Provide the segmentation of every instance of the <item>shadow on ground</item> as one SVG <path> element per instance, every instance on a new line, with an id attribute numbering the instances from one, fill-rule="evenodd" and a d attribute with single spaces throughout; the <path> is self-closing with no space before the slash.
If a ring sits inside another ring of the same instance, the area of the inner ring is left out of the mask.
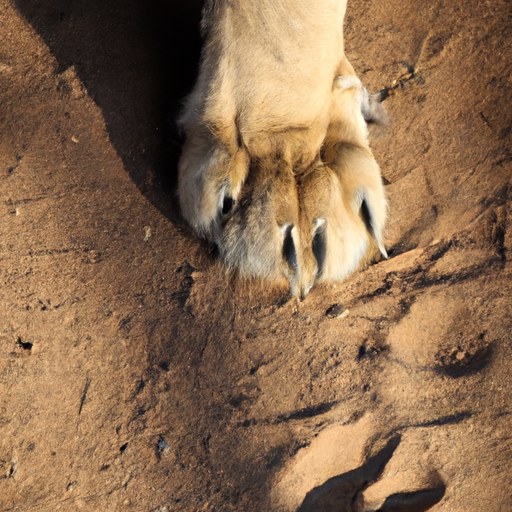
<path id="1" fill-rule="evenodd" d="M 182 100 L 190 90 L 196 77 L 201 45 L 199 30 L 202 1 L 177 2 L 129 0 L 78 2 L 71 0 L 46 1 L 30 0 L 16 0 L 14 4 L 43 39 L 58 61 L 58 75 L 72 66 L 85 86 L 89 94 L 102 111 L 111 142 L 122 159 L 126 170 L 141 192 L 149 196 L 165 215 L 176 221 L 178 211 L 173 191 L 177 182 L 177 166 L 181 144 L 176 122 Z"/>

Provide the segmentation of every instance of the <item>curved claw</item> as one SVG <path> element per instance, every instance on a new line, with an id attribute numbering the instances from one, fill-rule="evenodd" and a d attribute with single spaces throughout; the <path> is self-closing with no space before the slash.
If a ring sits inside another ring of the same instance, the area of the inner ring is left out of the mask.
<path id="1" fill-rule="evenodd" d="M 360 212 L 361 204 L 358 199 L 359 191 L 353 192 L 334 170 L 326 166 L 321 166 L 302 180 L 300 188 L 301 204 L 301 239 L 304 263 L 303 273 L 308 276 L 305 281 L 331 282 L 339 281 L 357 269 L 366 260 L 371 249 L 371 238 Z M 359 202 L 359 208 L 354 207 Z M 322 226 L 318 228 L 320 220 Z"/>
<path id="2" fill-rule="evenodd" d="M 182 214 L 199 235 L 212 239 L 212 234 L 216 226 L 231 209 L 238 198 L 247 175 L 249 166 L 249 158 L 244 148 L 239 148 L 230 152 L 225 145 L 210 134 L 205 131 L 188 138 L 184 146 L 179 164 L 179 171 L 178 192 Z"/>
<path id="3" fill-rule="evenodd" d="M 298 216 L 298 205 L 297 188 L 292 166 L 285 161 L 269 157 L 268 159 L 258 159 L 252 165 L 238 201 L 227 221 L 213 233 L 221 258 L 229 268 L 236 269 L 243 277 L 260 277 L 278 281 L 285 277 L 288 281 L 292 294 L 297 295 L 299 291 L 299 283 L 302 264 L 302 256 L 299 249 Z"/>

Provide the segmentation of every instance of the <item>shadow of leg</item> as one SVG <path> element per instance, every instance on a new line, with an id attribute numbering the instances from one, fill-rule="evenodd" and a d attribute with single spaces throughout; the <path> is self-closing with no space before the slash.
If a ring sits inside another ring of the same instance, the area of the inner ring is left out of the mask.
<path id="1" fill-rule="evenodd" d="M 297 512 L 337 512 L 341 511 L 352 512 L 363 512 L 363 505 L 362 491 L 365 489 L 379 477 L 401 441 L 399 435 L 390 439 L 382 450 L 372 457 L 368 459 L 366 463 L 357 469 L 330 479 L 322 485 L 310 490 Z"/>
<path id="2" fill-rule="evenodd" d="M 414 492 L 400 493 L 394 494 L 388 497 L 384 503 L 376 512 L 423 512 L 429 509 L 439 502 L 444 496 L 446 488 L 443 485 L 442 487 Z"/>
<path id="3" fill-rule="evenodd" d="M 159 202 L 165 214 L 176 220 L 178 208 L 173 191 L 177 181 L 177 162 L 182 149 L 176 127 L 176 119 L 183 97 L 190 91 L 197 73 L 201 44 L 199 29 L 202 1 L 194 0 L 189 2 L 167 1 L 144 2 L 140 0 L 114 0 L 107 2 L 77 2 L 70 0 L 15 0 L 16 7 L 38 33 L 48 46 L 58 62 L 55 74 L 60 75 L 71 67 L 86 88 L 88 94 L 102 110 L 110 141 L 123 161 L 125 168 L 142 193 L 149 193 L 150 198 L 163 189 L 167 191 Z"/>

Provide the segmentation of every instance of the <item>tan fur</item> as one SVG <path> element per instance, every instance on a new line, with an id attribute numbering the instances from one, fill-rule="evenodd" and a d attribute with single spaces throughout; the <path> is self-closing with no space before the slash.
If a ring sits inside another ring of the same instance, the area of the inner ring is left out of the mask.
<path id="1" fill-rule="evenodd" d="M 286 277 L 294 294 L 297 294 L 299 272 L 289 264 L 283 256 L 283 244 L 286 228 L 290 229 L 295 249 L 299 246 L 298 231 L 298 202 L 295 178 L 291 164 L 284 159 L 269 161 L 265 158 L 255 160 L 251 167 L 241 200 L 233 215 L 215 232 L 215 241 L 218 245 L 221 257 L 229 267 L 236 267 L 242 275 L 249 277 L 258 276 L 275 280 Z"/>
<path id="2" fill-rule="evenodd" d="M 300 180 L 300 233 L 303 264 L 302 268 L 301 291 L 302 296 L 306 296 L 314 282 L 330 282 L 339 281 L 365 264 L 382 256 L 387 257 L 383 241 L 383 225 L 386 219 L 387 207 L 381 182 L 379 169 L 372 155 L 364 149 L 350 144 L 341 144 L 331 165 L 321 165 Z M 323 233 L 325 252 L 322 269 L 318 268 L 316 257 L 313 253 L 313 238 L 318 232 Z M 374 225 L 373 234 L 368 230 L 362 215 L 361 208 L 363 199 L 367 203 Z"/>
<path id="3" fill-rule="evenodd" d="M 331 120 L 322 153 L 322 165 L 316 165 L 299 183 L 301 222 L 300 226 L 301 244 L 304 262 L 303 290 L 308 290 L 314 281 L 324 282 L 339 281 L 367 262 L 376 259 L 378 254 L 387 257 L 384 241 L 384 228 L 387 217 L 387 203 L 379 167 L 369 147 L 367 126 L 363 114 L 363 106 L 368 105 L 368 93 L 354 74 L 335 77 L 331 108 Z M 321 219 L 325 252 L 322 271 L 319 274 L 312 248 L 315 229 Z M 362 209 L 364 200 L 369 218 L 365 221 Z M 350 72 L 352 66 L 347 66 L 343 71 Z"/>
<path id="4" fill-rule="evenodd" d="M 185 131 L 187 141 L 184 147 L 179 167 L 179 194 L 183 215 L 196 230 L 207 235 L 216 218 L 215 205 L 223 202 L 217 197 L 227 193 L 237 200 L 248 170 L 244 163 L 231 164 L 231 160 L 241 151 L 251 158 L 266 157 L 270 154 L 285 155 L 299 168 L 307 168 L 315 158 L 323 142 L 328 124 L 332 81 L 343 55 L 342 26 L 346 1 L 332 0 L 257 0 L 210 1 L 205 12 L 207 31 L 198 80 L 187 102 L 180 122 Z"/>
<path id="5" fill-rule="evenodd" d="M 379 104 L 372 104 L 367 91 L 355 75 L 336 77 L 335 82 L 336 86 L 332 98 L 331 121 L 329 128 L 329 135 L 335 142 L 330 145 L 334 151 L 332 163 L 328 157 L 324 157 L 324 162 L 328 163 L 339 178 L 342 184 L 345 202 L 354 211 L 361 207 L 361 201 L 365 201 L 371 217 L 372 235 L 382 256 L 387 258 L 384 242 L 384 229 L 388 213 L 386 197 L 379 166 L 374 158 L 369 145 L 367 127 L 364 117 L 364 111 L 367 115 L 377 118 L 384 113 Z M 377 108 L 377 113 L 371 110 Z"/>
<path id="6" fill-rule="evenodd" d="M 362 111 L 369 106 L 367 94 L 344 55 L 342 26 L 347 0 L 207 0 L 203 20 L 205 42 L 198 80 L 186 103 L 180 122 L 187 137 L 179 164 L 179 198 L 183 215 L 196 232 L 217 244 L 221 257 L 228 267 L 237 269 L 243 276 L 259 276 L 276 281 L 285 276 L 293 294 L 306 295 L 314 282 L 338 280 L 357 268 L 373 245 L 360 213 L 363 198 L 375 214 L 374 238 L 382 251 L 386 204 L 382 187 L 378 185 L 380 172 L 368 146 L 368 135 Z M 317 275 L 311 241 L 319 227 L 325 229 L 328 251 L 322 275 Z"/>

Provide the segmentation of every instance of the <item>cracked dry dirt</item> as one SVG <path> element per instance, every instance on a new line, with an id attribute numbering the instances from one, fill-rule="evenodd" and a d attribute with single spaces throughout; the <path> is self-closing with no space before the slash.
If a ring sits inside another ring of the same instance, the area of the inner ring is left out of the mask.
<path id="1" fill-rule="evenodd" d="M 512 162 L 511 3 L 505 0 L 477 1 L 349 0 L 346 24 L 347 54 L 364 83 L 373 91 L 388 85 L 405 70 L 404 61 L 416 69 L 415 77 L 386 102 L 390 118 L 388 129 L 372 132 L 372 146 L 386 178 L 390 204 L 389 245 L 393 257 L 332 287 L 316 288 L 304 302 L 284 301 L 282 292 L 229 278 L 179 221 L 173 190 L 178 146 L 171 123 L 180 99 L 192 84 L 197 63 L 199 5 L 174 2 L 50 0 L 0 0 L 0 253 L 2 284 L 0 291 L 0 511 L 272 511 L 507 512 L 512 510 L 511 251 L 510 185 Z"/>

